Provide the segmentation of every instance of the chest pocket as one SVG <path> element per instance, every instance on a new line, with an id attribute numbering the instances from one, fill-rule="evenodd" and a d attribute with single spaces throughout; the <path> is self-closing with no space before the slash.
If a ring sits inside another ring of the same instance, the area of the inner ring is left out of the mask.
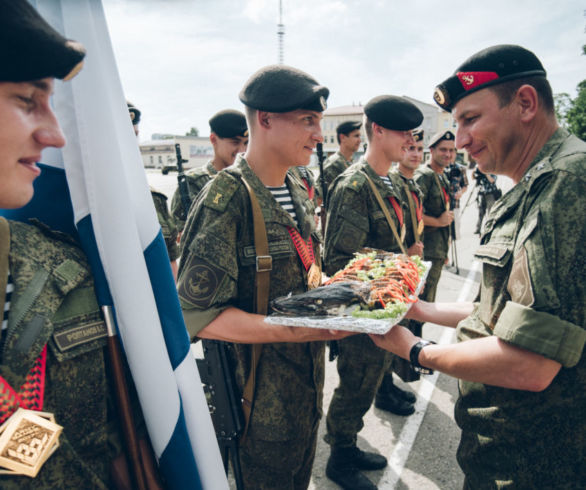
<path id="1" fill-rule="evenodd" d="M 93 289 L 89 287 L 76 289 L 70 293 L 52 319 L 54 327 L 53 334 L 49 342 L 49 346 L 56 359 L 60 362 L 66 361 L 94 350 L 102 349 L 106 346 L 107 330 L 98 307 Z"/>

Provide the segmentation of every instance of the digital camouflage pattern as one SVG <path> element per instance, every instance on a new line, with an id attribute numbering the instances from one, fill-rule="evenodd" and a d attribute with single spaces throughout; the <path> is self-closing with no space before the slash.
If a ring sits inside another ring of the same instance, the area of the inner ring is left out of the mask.
<path id="1" fill-rule="evenodd" d="M 269 300 L 292 293 L 296 294 L 307 290 L 307 276 L 286 227 L 297 227 L 291 217 L 275 200 L 270 192 L 251 170 L 243 156 L 239 154 L 234 165 L 218 174 L 200 195 L 191 210 L 182 241 L 182 257 L 179 270 L 178 290 L 188 330 L 192 338 L 226 308 L 233 306 L 248 312 L 254 312 L 255 254 L 252 214 L 249 195 L 241 179 L 243 175 L 256 195 L 264 216 L 272 265 Z M 322 414 L 322 399 L 324 376 L 324 342 L 304 343 L 274 343 L 264 344 L 257 370 L 255 399 L 247 437 L 249 449 L 241 455 L 245 477 L 256 480 L 259 489 L 265 476 L 262 471 L 251 477 L 246 474 L 257 470 L 248 464 L 251 460 L 262 461 L 268 457 L 260 448 L 271 447 L 270 457 L 278 459 L 301 453 L 313 460 L 313 455 L 307 453 L 308 434 L 312 433 Z M 313 202 L 308 199 L 305 186 L 288 176 L 286 182 L 291 194 L 299 224 L 297 228 L 304 240 L 312 239 L 316 258 L 319 262 L 319 240 L 315 231 Z M 250 368 L 251 346 L 246 344 L 231 344 L 238 387 L 242 390 Z M 291 465 L 302 466 L 303 461 L 290 461 Z M 306 449 L 297 452 L 298 443 Z M 265 468 L 267 479 L 271 468 Z"/>
<path id="2" fill-rule="evenodd" d="M 330 276 L 344 267 L 353 257 L 354 252 L 364 247 L 375 248 L 397 253 L 401 252 L 400 246 L 396 241 L 387 221 L 368 183 L 366 176 L 370 177 L 387 206 L 399 232 L 400 226 L 393 208 L 388 200 L 389 197 L 394 197 L 402 204 L 401 183 L 396 175 L 389 173 L 389 177 L 394 185 L 394 190 L 390 190 L 373 170 L 363 157 L 338 178 L 331 187 L 331 193 L 328 199 L 331 204 L 327 222 L 324 255 L 325 271 Z M 409 211 L 402 205 L 404 217 Z"/>
<path id="3" fill-rule="evenodd" d="M 159 222 L 165 242 L 169 257 L 171 261 L 178 259 L 179 255 L 179 248 L 177 242 L 178 230 L 174 220 L 170 214 L 167 205 L 167 197 L 163 194 L 151 188 L 151 193 Z"/>
<path id="4" fill-rule="evenodd" d="M 335 179 L 349 167 L 353 163 L 346 160 L 346 159 L 339 150 L 338 150 L 327 158 L 324 163 L 324 178 L 326 186 L 326 192 L 328 190 Z"/>
<path id="5" fill-rule="evenodd" d="M 460 396 L 455 409 L 456 421 L 463 431 L 457 458 L 466 475 L 468 488 L 584 488 L 586 484 L 586 425 L 583 420 L 586 409 L 586 360 L 583 347 L 586 341 L 585 262 L 586 225 L 586 144 L 559 128 L 539 153 L 520 182 L 494 205 L 485 225 L 476 257 L 484 263 L 479 303 L 471 316 L 458 324 L 459 341 L 495 335 L 505 341 L 561 363 L 562 368 L 548 388 L 541 392 L 514 390 L 460 381 Z"/>
<path id="6" fill-rule="evenodd" d="M 417 223 L 417 216 L 412 217 L 411 209 L 409 205 L 407 192 L 415 192 L 421 204 L 423 196 L 414 179 L 405 177 L 396 167 L 392 173 L 397 175 L 404 184 L 401 189 L 403 202 L 406 208 L 405 220 L 406 228 L 405 247 L 409 249 L 415 242 L 415 238 L 413 226 L 413 222 Z M 397 356 L 392 356 L 391 366 L 388 374 L 395 372 L 403 381 L 410 382 L 420 380 L 420 374 L 413 370 L 410 361 Z M 400 323 L 420 338 L 422 334 L 422 324 L 416 321 L 403 319 Z M 423 236 L 419 238 L 422 240 Z"/>
<path id="7" fill-rule="evenodd" d="M 185 174 L 189 194 L 190 202 L 194 200 L 205 185 L 208 182 L 218 173 L 210 160 L 206 165 L 207 166 L 188 170 Z M 171 213 L 179 230 L 182 231 L 185 225 L 187 216 L 187 212 L 184 211 L 179 188 L 177 188 L 172 198 L 171 205 Z"/>
<path id="8" fill-rule="evenodd" d="M 312 172 L 305 166 L 301 166 L 299 167 L 291 167 L 288 172 L 301 183 L 306 189 L 309 197 L 317 206 L 317 198 L 315 180 Z"/>
<path id="9" fill-rule="evenodd" d="M 442 191 L 438 185 L 435 175 L 437 175 L 442 187 L 449 193 L 449 182 L 444 174 L 439 175 L 435 173 L 429 165 L 422 165 L 415 172 L 414 180 L 420 189 L 423 195 L 424 214 L 436 218 L 446 211 L 445 199 Z M 446 259 L 448 254 L 449 244 L 449 226 L 444 227 L 425 227 L 423 241 L 425 245 L 424 254 L 424 260 L 437 259 Z"/>
<path id="10" fill-rule="evenodd" d="M 431 302 L 435 300 L 437 288 L 445 260 L 448 254 L 449 246 L 450 227 L 432 227 L 426 226 L 423 233 L 424 251 L 424 260 L 432 262 L 424 289 L 420 295 L 421 299 Z M 444 190 L 449 193 L 449 182 L 444 174 L 437 175 L 429 165 L 420 166 L 415 172 L 414 179 L 423 195 L 424 214 L 437 218 L 446 210 L 445 197 L 437 182 L 435 175 L 439 177 L 439 181 Z"/>
<path id="11" fill-rule="evenodd" d="M 414 179 L 405 177 L 397 168 L 392 170 L 392 174 L 398 177 L 397 181 L 403 183 L 400 188 L 401 192 L 401 200 L 404 207 L 406 231 L 405 240 L 405 247 L 408 248 L 412 246 L 415 242 L 415 236 L 413 226 L 413 222 L 417 223 L 417 216 L 412 216 L 411 210 L 408 199 L 409 199 L 407 192 L 415 192 L 420 202 L 422 203 L 423 195 L 420 189 Z"/>
<path id="12" fill-rule="evenodd" d="M 115 428 L 115 412 L 110 395 L 110 388 L 105 361 L 106 330 L 94 294 L 93 283 L 85 257 L 79 248 L 63 240 L 56 234 L 30 225 L 9 221 L 10 229 L 9 269 L 14 283 L 8 326 L 3 339 L 0 354 L 0 374 L 14 387 L 20 387 L 26 375 L 43 348 L 47 344 L 46 379 L 43 410 L 54 413 L 57 423 L 64 427 L 60 440 L 60 446 L 48 460 L 34 479 L 24 476 L 0 475 L 0 488 L 6 489 L 110 488 L 110 463 L 121 447 Z"/>
<path id="13" fill-rule="evenodd" d="M 400 226 L 394 210 L 387 198 L 393 196 L 402 204 L 401 190 L 402 184 L 397 174 L 388 173 L 393 185 L 392 191 L 374 171 L 363 157 L 336 179 L 331 188 L 328 219 L 326 229 L 324 260 L 327 274 L 331 276 L 346 265 L 356 251 L 364 247 L 370 247 L 400 253 L 400 248 L 378 203 L 368 183 L 366 176 L 370 177 L 387 206 L 398 231 Z M 367 335 L 361 334 L 338 340 L 339 354 L 337 360 L 337 368 L 340 378 L 340 382 L 334 393 L 328 409 L 326 442 L 333 446 L 350 447 L 356 444 L 357 434 L 363 426 L 363 418 L 372 403 L 384 373 L 390 366 L 392 355 L 376 346 Z M 407 215 L 403 204 L 403 214 Z"/>

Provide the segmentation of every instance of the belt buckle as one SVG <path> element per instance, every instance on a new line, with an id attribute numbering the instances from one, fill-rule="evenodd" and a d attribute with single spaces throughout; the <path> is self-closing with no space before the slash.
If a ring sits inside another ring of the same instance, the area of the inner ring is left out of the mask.
<path id="1" fill-rule="evenodd" d="M 265 255 L 261 256 L 256 256 L 256 271 L 259 272 L 267 272 L 272 271 L 272 256 L 268 255 Z"/>

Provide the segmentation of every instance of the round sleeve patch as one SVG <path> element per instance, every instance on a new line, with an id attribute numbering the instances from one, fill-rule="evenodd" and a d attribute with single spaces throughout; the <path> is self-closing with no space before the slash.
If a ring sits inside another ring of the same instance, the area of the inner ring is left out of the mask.
<path id="1" fill-rule="evenodd" d="M 193 260 L 181 276 L 178 286 L 178 292 L 181 299 L 199 308 L 209 308 L 226 273 L 221 269 L 201 260 Z"/>

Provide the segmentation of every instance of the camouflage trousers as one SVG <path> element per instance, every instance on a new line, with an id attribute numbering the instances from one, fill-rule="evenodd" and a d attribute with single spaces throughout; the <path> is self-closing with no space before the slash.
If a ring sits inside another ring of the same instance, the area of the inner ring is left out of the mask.
<path id="1" fill-rule="evenodd" d="M 390 366 L 391 354 L 377 347 L 368 336 L 362 334 L 338 340 L 339 354 L 337 361 L 337 368 L 340 379 L 339 385 L 335 390 L 327 414 L 327 432 L 324 439 L 329 445 L 343 447 L 350 447 L 356 444 L 358 432 L 364 427 L 363 418 L 371 405 L 385 372 Z"/>
<path id="2" fill-rule="evenodd" d="M 244 484 L 244 489 L 265 490 L 303 490 L 308 488 L 310 481 L 313 463 L 315 456 L 319 421 L 317 420 L 311 433 L 301 435 L 299 439 L 284 441 L 266 441 L 247 437 L 239 452 Z"/>
<path id="3" fill-rule="evenodd" d="M 425 286 L 422 293 L 419 296 L 422 300 L 430 302 L 434 302 L 436 297 L 437 287 L 442 271 L 445 259 L 429 258 L 431 259 L 424 259 L 427 261 L 431 261 L 432 264 L 427 277 Z"/>

